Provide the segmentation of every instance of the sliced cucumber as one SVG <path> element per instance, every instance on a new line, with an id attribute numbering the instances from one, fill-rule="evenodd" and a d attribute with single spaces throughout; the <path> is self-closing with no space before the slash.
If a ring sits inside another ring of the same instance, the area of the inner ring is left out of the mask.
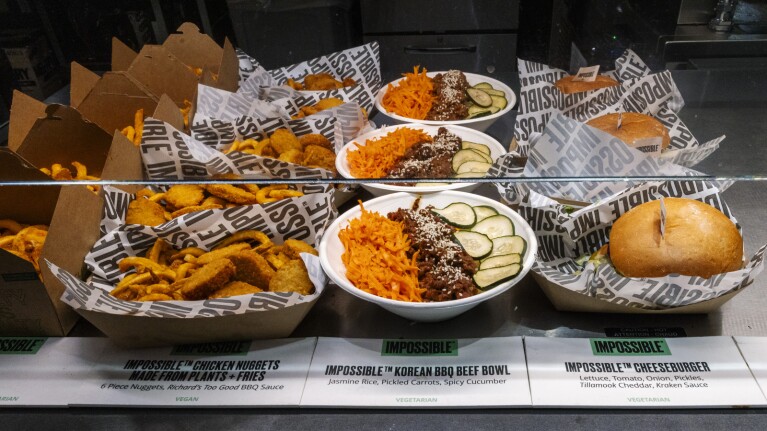
<path id="1" fill-rule="evenodd" d="M 439 216 L 451 225 L 461 228 L 469 228 L 476 223 L 476 214 L 471 206 L 462 202 L 455 202 L 441 209 L 432 209 L 432 212 Z"/>
<path id="2" fill-rule="evenodd" d="M 482 205 L 473 207 L 475 213 L 477 218 L 477 222 L 481 221 L 491 216 L 498 214 L 497 210 L 490 206 Z"/>
<path id="3" fill-rule="evenodd" d="M 479 162 L 488 163 L 487 156 L 477 151 L 470 149 L 463 149 L 456 152 L 451 161 L 453 171 L 458 173 L 458 170 L 460 166 L 467 162 L 474 161 Z"/>
<path id="4" fill-rule="evenodd" d="M 521 264 L 512 264 L 505 266 L 487 269 L 481 269 L 473 276 L 473 280 L 479 289 L 486 290 L 496 286 L 508 280 L 513 278 L 521 272 Z"/>
<path id="5" fill-rule="evenodd" d="M 491 216 L 474 225 L 471 231 L 482 233 L 486 235 L 491 239 L 507 236 L 513 236 L 515 232 L 513 222 L 507 217 L 501 214 L 497 215 Z"/>
<path id="6" fill-rule="evenodd" d="M 459 174 L 454 175 L 453 178 L 481 178 L 485 176 L 486 172 L 485 173 L 481 172 L 473 172 L 469 171 L 471 172 L 466 172 Z"/>
<path id="7" fill-rule="evenodd" d="M 490 95 L 481 89 L 471 88 L 467 88 L 466 92 L 470 100 L 478 106 L 483 107 L 488 107 L 492 105 L 493 101 Z"/>
<path id="8" fill-rule="evenodd" d="M 470 172 L 483 174 L 487 172 L 493 164 L 482 161 L 476 161 L 472 160 L 463 163 L 457 168 L 456 173 L 457 174 L 469 173 Z"/>
<path id="9" fill-rule="evenodd" d="M 458 150 L 461 151 L 472 151 L 480 155 L 484 161 L 488 163 L 492 163 L 493 162 L 492 158 L 488 155 L 478 150 L 472 149 L 467 149 L 465 150 Z"/>
<path id="10" fill-rule="evenodd" d="M 518 254 L 522 255 L 526 250 L 527 243 L 522 237 L 514 235 L 509 236 L 504 236 L 491 239 L 493 242 L 493 249 L 491 253 L 488 257 L 510 254 Z"/>
<path id="11" fill-rule="evenodd" d="M 476 232 L 463 230 L 455 232 L 454 236 L 459 243 L 470 256 L 475 259 L 481 259 L 490 254 L 493 246 L 492 242 L 486 235 Z"/>
<path id="12" fill-rule="evenodd" d="M 491 84 L 486 82 L 482 82 L 473 86 L 473 88 L 484 89 L 491 89 L 493 88 Z"/>
<path id="13" fill-rule="evenodd" d="M 479 269 L 481 270 L 500 267 L 509 265 L 514 264 L 521 264 L 521 255 L 516 253 L 501 255 L 488 257 L 482 260 L 480 263 Z"/>
<path id="14" fill-rule="evenodd" d="M 506 96 L 505 92 L 501 91 L 502 90 L 488 89 L 483 89 L 481 90 L 492 96 L 497 96 L 506 98 L 504 97 Z"/>
<path id="15" fill-rule="evenodd" d="M 468 117 L 466 118 L 474 118 L 492 114 L 491 110 L 489 108 L 485 108 L 475 105 L 473 105 L 468 108 Z"/>
<path id="16" fill-rule="evenodd" d="M 499 111 L 507 107 L 507 99 L 503 96 L 490 96 L 492 100 L 491 106 L 489 109 L 497 108 L 498 110 Z"/>
<path id="17" fill-rule="evenodd" d="M 471 149 L 482 153 L 490 157 L 491 153 L 490 148 L 486 145 L 473 142 L 469 141 L 462 141 L 461 148 L 464 149 Z"/>

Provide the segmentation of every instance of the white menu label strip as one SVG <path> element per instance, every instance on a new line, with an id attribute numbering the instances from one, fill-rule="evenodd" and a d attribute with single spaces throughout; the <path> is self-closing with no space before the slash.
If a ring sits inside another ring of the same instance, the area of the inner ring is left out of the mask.
<path id="1" fill-rule="evenodd" d="M 767 402 L 767 337 L 733 337 L 738 346 L 742 355 L 761 389 L 765 398 L 765 402 Z"/>
<path id="2" fill-rule="evenodd" d="M 576 74 L 573 79 L 573 81 L 593 82 L 597 78 L 600 66 L 596 64 L 595 66 L 581 67 Z"/>
<path id="3" fill-rule="evenodd" d="M 107 341 L 102 338 L 57 338 L 35 337 L 0 337 L 0 406 L 36 406 L 59 407 L 66 406 L 78 398 L 78 384 L 89 372 Z"/>
<path id="4" fill-rule="evenodd" d="M 525 344 L 533 405 L 540 406 L 619 407 L 686 406 L 714 407 L 759 405 L 764 403 L 764 398 L 731 337 L 723 337 L 622 339 L 617 338 L 581 339 L 538 338 L 526 337 Z"/>
<path id="5" fill-rule="evenodd" d="M 79 383 L 84 389 L 82 400 L 72 404 L 83 405 L 104 405 L 172 407 L 205 406 L 297 406 L 301 396 L 316 338 L 211 343 L 148 349 L 125 350 L 115 346 L 108 347 L 88 376 Z"/>
<path id="6" fill-rule="evenodd" d="M 483 339 L 399 340 L 319 338 L 301 402 L 302 407 L 496 407 L 531 406 L 523 346 L 521 336 Z"/>

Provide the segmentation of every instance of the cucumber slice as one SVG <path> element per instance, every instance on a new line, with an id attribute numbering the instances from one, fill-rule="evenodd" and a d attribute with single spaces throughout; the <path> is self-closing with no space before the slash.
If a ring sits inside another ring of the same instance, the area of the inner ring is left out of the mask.
<path id="1" fill-rule="evenodd" d="M 486 173 L 477 172 L 473 172 L 469 171 L 471 172 L 466 172 L 459 174 L 454 175 L 453 178 L 481 178 L 485 177 Z"/>
<path id="2" fill-rule="evenodd" d="M 492 89 L 483 89 L 481 90 L 492 96 L 494 96 L 505 97 L 506 95 L 504 91 Z"/>
<path id="3" fill-rule="evenodd" d="M 513 264 L 495 268 L 479 270 L 473 277 L 473 279 L 478 288 L 482 290 L 487 290 L 513 278 L 521 272 L 521 265 L 517 264 Z"/>
<path id="4" fill-rule="evenodd" d="M 476 214 L 471 206 L 462 202 L 455 202 L 441 209 L 432 209 L 431 211 L 439 216 L 451 225 L 461 228 L 469 228 L 476 223 Z"/>
<path id="5" fill-rule="evenodd" d="M 484 161 L 488 163 L 492 163 L 493 162 L 492 157 L 482 152 L 472 148 L 471 148 L 463 150 L 458 150 L 461 151 L 472 151 L 480 155 Z"/>
<path id="6" fill-rule="evenodd" d="M 489 115 L 492 113 L 490 109 L 481 107 L 476 105 L 473 105 L 468 108 L 468 117 L 466 118 L 474 118 L 482 116 Z"/>
<path id="7" fill-rule="evenodd" d="M 490 216 L 473 226 L 472 231 L 482 233 L 486 235 L 491 239 L 507 236 L 513 236 L 515 232 L 513 222 L 508 217 L 499 214 L 499 215 Z"/>
<path id="8" fill-rule="evenodd" d="M 484 89 L 491 89 L 493 88 L 491 84 L 486 82 L 482 82 L 473 86 L 473 88 Z"/>
<path id="9" fill-rule="evenodd" d="M 499 214 L 493 207 L 482 205 L 473 207 L 475 213 L 477 218 L 477 222 L 481 221 L 491 216 Z"/>
<path id="10" fill-rule="evenodd" d="M 492 241 L 485 235 L 480 233 L 469 231 L 457 231 L 454 235 L 457 241 L 472 258 L 477 259 L 481 259 L 490 254 L 492 250 Z"/>
<path id="11" fill-rule="evenodd" d="M 497 108 L 499 111 L 507 107 L 507 99 L 503 96 L 490 96 L 492 100 L 491 107 L 490 109 Z"/>
<path id="12" fill-rule="evenodd" d="M 500 267 L 509 265 L 514 264 L 521 264 L 521 255 L 516 253 L 511 254 L 501 255 L 488 257 L 482 260 L 479 267 L 480 270 Z"/>
<path id="13" fill-rule="evenodd" d="M 491 156 L 491 152 L 490 148 L 486 145 L 473 142 L 469 141 L 462 141 L 461 148 L 464 149 L 471 149 L 482 153 L 488 156 Z"/>
<path id="14" fill-rule="evenodd" d="M 485 174 L 490 168 L 493 164 L 482 161 L 476 161 L 472 160 L 461 164 L 456 171 L 457 174 L 469 173 L 470 172 L 481 174 Z"/>
<path id="15" fill-rule="evenodd" d="M 493 242 L 493 250 L 488 257 L 510 254 L 518 254 L 522 255 L 526 250 L 527 243 L 522 237 L 514 235 L 509 236 L 504 236 L 491 239 Z"/>
<path id="16" fill-rule="evenodd" d="M 488 156 L 476 151 L 469 149 L 465 149 L 457 151 L 451 160 L 453 171 L 457 173 L 460 166 L 467 162 L 473 161 L 487 163 L 492 163 L 487 161 Z"/>
<path id="17" fill-rule="evenodd" d="M 472 88 L 467 88 L 466 92 L 470 100 L 478 106 L 483 107 L 488 107 L 493 104 L 493 100 L 489 94 L 480 89 Z"/>

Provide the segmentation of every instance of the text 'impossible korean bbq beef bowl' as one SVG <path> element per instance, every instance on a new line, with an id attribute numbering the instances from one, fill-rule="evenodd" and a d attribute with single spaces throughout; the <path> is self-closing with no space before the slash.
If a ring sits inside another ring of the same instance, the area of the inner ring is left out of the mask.
<path id="1" fill-rule="evenodd" d="M 500 81 L 486 76 L 454 70 L 437 72 L 428 72 L 415 67 L 413 72 L 405 73 L 403 77 L 390 83 L 379 90 L 374 105 L 379 112 L 397 123 L 415 122 L 430 125 L 440 125 L 451 124 L 464 126 L 480 131 L 484 131 L 503 115 L 509 112 L 516 103 L 516 96 L 511 88 Z"/>
<path id="2" fill-rule="evenodd" d="M 364 183 L 363 187 L 376 196 L 396 192 L 406 192 L 429 193 L 447 190 L 472 191 L 479 183 L 465 182 L 418 182 L 418 179 L 463 179 L 484 177 L 496 159 L 507 152 L 497 140 L 481 132 L 461 126 L 434 126 L 418 124 L 406 124 L 384 127 L 358 137 L 346 144 L 336 157 L 336 168 L 340 176 L 348 179 L 363 178 L 381 179 L 386 178 L 415 179 L 411 182 L 388 183 L 384 182 Z"/>
<path id="3" fill-rule="evenodd" d="M 500 295 L 521 280 L 532 266 L 537 249 L 537 242 L 531 228 L 515 211 L 495 200 L 453 190 L 422 195 L 400 192 L 367 201 L 341 215 L 325 233 L 319 247 L 321 265 L 331 280 L 353 295 L 378 305 L 395 314 L 411 320 L 428 322 L 445 320 L 456 316 L 487 300 Z"/>

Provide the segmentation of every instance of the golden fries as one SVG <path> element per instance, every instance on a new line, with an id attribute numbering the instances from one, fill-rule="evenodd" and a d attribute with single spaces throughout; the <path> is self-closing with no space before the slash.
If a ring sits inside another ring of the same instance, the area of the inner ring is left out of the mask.
<path id="1" fill-rule="evenodd" d="M 335 166 L 335 153 L 332 143 L 321 134 L 310 134 L 297 137 L 291 132 L 286 129 L 277 129 L 266 139 L 259 141 L 252 139 L 241 141 L 234 141 L 230 147 L 223 151 L 226 154 L 237 151 L 264 157 L 275 158 L 287 162 L 309 167 L 322 168 L 337 173 Z"/>
<path id="2" fill-rule="evenodd" d="M 39 265 L 39 260 L 47 235 L 48 226 L 42 225 L 23 225 L 13 220 L 3 218 L 0 222 L 0 248 L 16 255 L 32 263 L 39 276 L 41 272 Z"/>
<path id="3" fill-rule="evenodd" d="M 209 298 L 219 298 L 260 292 L 266 290 L 280 292 L 312 293 L 313 286 L 298 252 L 318 253 L 314 248 L 302 241 L 288 239 L 285 245 L 275 245 L 264 232 L 250 230 L 236 233 L 226 238 L 210 251 L 192 247 L 177 251 L 171 249 L 161 238 L 147 251 L 145 257 L 136 256 L 123 258 L 117 265 L 122 272 L 135 270 L 123 278 L 109 294 L 128 301 L 198 300 Z"/>
<path id="4" fill-rule="evenodd" d="M 88 175 L 87 167 L 83 164 L 77 161 L 70 162 L 75 169 L 75 175 L 72 174 L 72 170 L 64 167 L 58 163 L 53 164 L 50 169 L 44 167 L 39 170 L 52 178 L 52 179 L 60 181 L 79 180 L 99 180 L 99 177 Z M 97 194 L 100 186 L 92 185 L 87 186 L 87 188 Z"/>

